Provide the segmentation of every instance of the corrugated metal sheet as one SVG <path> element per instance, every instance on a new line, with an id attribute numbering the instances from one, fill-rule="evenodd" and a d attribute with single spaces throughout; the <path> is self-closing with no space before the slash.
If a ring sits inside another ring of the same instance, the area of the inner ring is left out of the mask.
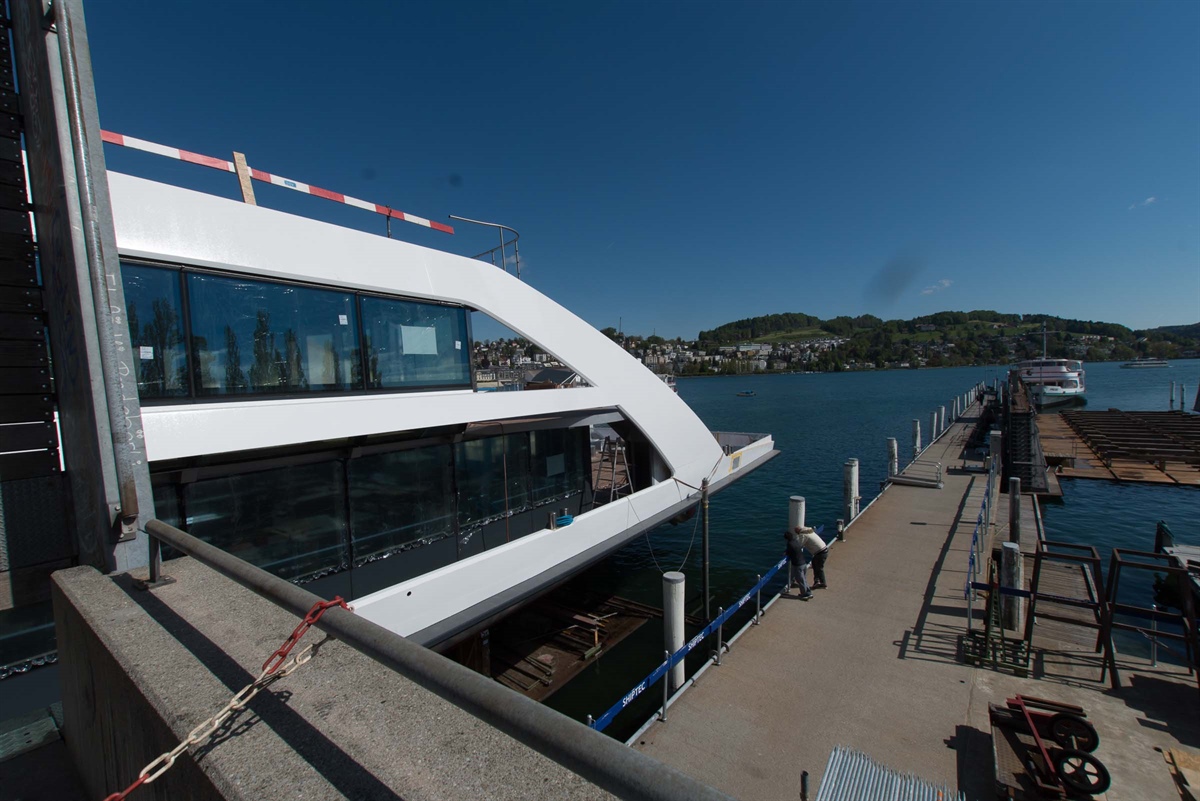
<path id="1" fill-rule="evenodd" d="M 952 790 L 948 787 L 927 782 L 912 774 L 902 773 L 888 768 L 875 762 L 865 754 L 839 745 L 832 752 L 815 801 L 965 801 L 963 794 Z"/>

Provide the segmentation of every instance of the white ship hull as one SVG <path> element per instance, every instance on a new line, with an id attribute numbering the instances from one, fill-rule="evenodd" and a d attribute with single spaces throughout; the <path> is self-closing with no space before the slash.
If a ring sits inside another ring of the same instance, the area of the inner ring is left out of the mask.
<path id="1" fill-rule="evenodd" d="M 185 481 L 188 469 L 244 460 L 245 454 L 286 462 L 297 449 L 324 443 L 346 443 L 345 464 L 354 458 L 353 444 L 412 432 L 462 430 L 477 427 L 520 428 L 521 421 L 552 419 L 574 427 L 618 418 L 647 443 L 642 486 L 606 505 L 580 509 L 569 528 L 535 530 L 509 542 L 506 534 L 477 553 L 460 551 L 451 561 L 354 600 L 356 612 L 398 633 L 432 644 L 475 626 L 594 562 L 643 531 L 696 503 L 704 478 L 716 491 L 776 455 L 769 434 L 722 443 L 666 384 L 593 327 L 505 271 L 484 262 L 141 179 L 109 173 L 119 252 L 124 259 L 237 276 L 451 305 L 484 312 L 554 356 L 584 379 L 586 386 L 558 391 L 482 392 L 469 388 L 416 392 L 363 390 L 274 399 L 260 396 L 160 401 L 143 406 L 145 445 L 153 476 L 168 468 Z M 399 552 L 373 564 L 377 571 L 408 557 Z M 524 521 L 547 513 L 543 507 L 523 511 Z"/>

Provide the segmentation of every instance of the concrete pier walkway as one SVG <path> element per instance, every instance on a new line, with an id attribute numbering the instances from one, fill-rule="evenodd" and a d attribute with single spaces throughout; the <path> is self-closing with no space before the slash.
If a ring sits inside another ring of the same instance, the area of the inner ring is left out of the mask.
<path id="1" fill-rule="evenodd" d="M 978 455 L 963 450 L 980 408 L 976 405 L 922 454 L 920 461 L 943 464 L 944 489 L 893 485 L 855 520 L 831 552 L 827 568 L 829 586 L 808 603 L 787 595 L 774 604 L 760 626 L 745 633 L 718 667 L 711 668 L 669 708 L 668 721 L 651 726 L 634 746 L 740 799 L 798 799 L 801 770 L 809 770 L 814 797 L 832 748 L 841 745 L 857 748 L 883 764 L 962 789 L 969 799 L 994 797 L 988 704 L 1019 692 L 1083 705 L 1101 733 L 1100 757 L 1114 776 L 1108 799 L 1177 798 L 1161 755 L 1153 747 L 1200 747 L 1200 707 L 1194 680 L 1178 667 L 1150 668 L 1145 661 L 1119 654 L 1126 689 L 1114 693 L 1100 682 L 1100 660 L 1086 648 L 1036 633 L 1031 679 L 962 664 L 957 657 L 966 619 L 964 588 L 971 538 L 988 480 Z M 997 529 L 1007 525 L 1007 500 L 999 497 Z M 1032 521 L 1023 512 L 1024 528 L 1032 532 Z"/>

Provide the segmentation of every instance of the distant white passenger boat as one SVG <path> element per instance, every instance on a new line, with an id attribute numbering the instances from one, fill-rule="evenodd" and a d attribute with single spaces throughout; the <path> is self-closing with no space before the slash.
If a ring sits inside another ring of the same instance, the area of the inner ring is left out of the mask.
<path id="1" fill-rule="evenodd" d="M 1081 361 L 1068 359 L 1050 358 L 1046 356 L 1046 333 L 1043 329 L 1043 358 L 1021 361 L 1015 368 L 1021 380 L 1028 388 L 1031 400 L 1039 408 L 1070 403 L 1081 403 L 1086 402 L 1085 372 Z"/>
<path id="2" fill-rule="evenodd" d="M 1120 368 L 1164 368 L 1170 366 L 1169 362 L 1163 359 L 1147 357 L 1142 357 L 1130 362 L 1123 363 Z"/>
<path id="3" fill-rule="evenodd" d="M 1074 360 L 1044 358 L 1020 362 L 1016 368 L 1023 383 L 1027 386 L 1033 403 L 1039 407 L 1043 407 L 1085 401 L 1086 389 L 1082 362 Z"/>

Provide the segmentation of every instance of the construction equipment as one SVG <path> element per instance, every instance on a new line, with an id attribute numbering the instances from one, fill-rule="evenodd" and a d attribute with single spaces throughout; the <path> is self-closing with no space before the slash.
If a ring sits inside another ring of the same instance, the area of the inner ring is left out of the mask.
<path id="1" fill-rule="evenodd" d="M 1007 699 L 1005 705 L 989 704 L 989 716 L 992 725 L 998 788 L 1007 792 L 1008 798 L 1062 799 L 1104 793 L 1112 782 L 1105 765 L 1091 753 L 1099 746 L 1099 736 L 1081 707 L 1040 698 L 1018 695 Z"/>

